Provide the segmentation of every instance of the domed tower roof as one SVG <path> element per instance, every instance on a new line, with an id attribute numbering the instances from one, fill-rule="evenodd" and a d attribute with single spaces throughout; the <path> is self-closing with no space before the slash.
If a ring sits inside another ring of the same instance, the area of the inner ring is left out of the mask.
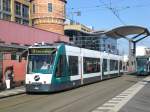
<path id="1" fill-rule="evenodd" d="M 33 25 L 34 27 L 49 31 L 55 32 L 60 34 L 64 34 L 64 29 L 65 13 L 65 9 L 66 11 L 65 6 L 67 2 L 65 1 L 67 0 L 32 0 L 32 7 L 33 5 L 32 11 L 32 15 Z"/>

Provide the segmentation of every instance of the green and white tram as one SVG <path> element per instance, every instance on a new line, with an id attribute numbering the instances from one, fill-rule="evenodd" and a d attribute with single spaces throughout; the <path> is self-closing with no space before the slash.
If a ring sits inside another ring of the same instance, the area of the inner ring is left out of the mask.
<path id="1" fill-rule="evenodd" d="M 64 44 L 44 45 L 39 44 L 41 45 L 37 45 L 29 47 L 28 52 L 28 62 L 27 66 L 26 83 L 26 92 L 53 92 L 67 89 L 94 82 L 110 78 L 119 76 L 123 73 L 122 64 L 122 60 L 123 60 L 122 56 L 110 54 L 92 50 L 76 47 Z"/>
<path id="2" fill-rule="evenodd" d="M 150 56 L 137 56 L 136 59 L 137 66 L 136 69 L 137 67 L 136 73 L 137 71 L 137 75 L 149 75 L 150 73 Z"/>

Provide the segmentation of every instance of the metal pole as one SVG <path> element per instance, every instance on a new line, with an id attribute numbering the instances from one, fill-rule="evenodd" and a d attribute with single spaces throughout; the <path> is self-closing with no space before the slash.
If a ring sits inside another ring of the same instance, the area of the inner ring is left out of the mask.
<path id="1" fill-rule="evenodd" d="M 134 66 L 134 70 L 135 72 L 137 67 L 136 58 L 136 42 L 133 42 L 133 56 Z"/>
<path id="2" fill-rule="evenodd" d="M 136 42 L 133 42 L 133 55 L 135 58 L 136 54 Z"/>
<path id="3" fill-rule="evenodd" d="M 129 66 L 130 70 L 132 66 L 132 42 L 133 41 L 129 40 Z"/>

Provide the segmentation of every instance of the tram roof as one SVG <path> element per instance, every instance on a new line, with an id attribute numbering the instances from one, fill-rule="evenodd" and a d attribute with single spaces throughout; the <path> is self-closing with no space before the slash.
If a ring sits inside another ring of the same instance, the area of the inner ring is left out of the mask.
<path id="1" fill-rule="evenodd" d="M 150 35 L 150 33 L 148 29 L 140 26 L 120 26 L 122 27 L 118 27 L 113 29 L 106 32 L 104 33 L 108 36 L 110 36 L 117 39 L 122 38 L 121 36 L 124 36 L 125 38 L 125 36 L 137 34 L 138 35 Z"/>

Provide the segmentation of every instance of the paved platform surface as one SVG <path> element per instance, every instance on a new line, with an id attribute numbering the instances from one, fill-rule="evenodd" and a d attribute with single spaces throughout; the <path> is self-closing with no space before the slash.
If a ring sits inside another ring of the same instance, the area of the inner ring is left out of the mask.
<path id="1" fill-rule="evenodd" d="M 24 86 L 15 88 L 10 90 L 7 90 L 0 92 L 0 98 L 4 98 L 2 99 L 0 101 L 0 112 L 10 112 L 10 110 L 13 112 L 35 112 L 33 111 L 40 112 L 72 112 L 124 112 L 150 112 L 150 77 L 147 77 L 143 79 L 138 78 L 131 76 L 125 76 L 118 78 L 101 82 L 93 84 L 79 88 L 64 92 L 53 94 L 30 95 L 24 94 L 25 90 Z M 25 107 L 29 107 L 28 108 L 24 108 L 24 104 L 25 105 L 27 105 Z M 15 97 L 8 97 L 10 96 L 14 96 Z M 24 95 L 19 95 L 19 94 L 23 94 Z M 37 108 L 35 111 L 35 107 Z"/>
<path id="2" fill-rule="evenodd" d="M 140 81 L 134 85 L 124 91 L 111 99 L 103 104 L 103 105 L 100 106 L 93 111 L 91 112 L 150 112 L 150 107 L 149 109 L 150 103 L 150 77 L 146 77 L 146 78 L 141 81 Z"/>
<path id="3" fill-rule="evenodd" d="M 24 86 L 20 86 L 22 87 L 17 87 L 12 89 L 6 90 L 0 92 L 0 98 L 4 98 L 7 97 L 21 94 L 25 93 L 25 89 Z"/>
<path id="4" fill-rule="evenodd" d="M 118 112 L 150 112 L 150 82 L 148 82 L 146 86 L 142 89 L 139 91 L 141 92 L 138 92 L 125 106 Z"/>

